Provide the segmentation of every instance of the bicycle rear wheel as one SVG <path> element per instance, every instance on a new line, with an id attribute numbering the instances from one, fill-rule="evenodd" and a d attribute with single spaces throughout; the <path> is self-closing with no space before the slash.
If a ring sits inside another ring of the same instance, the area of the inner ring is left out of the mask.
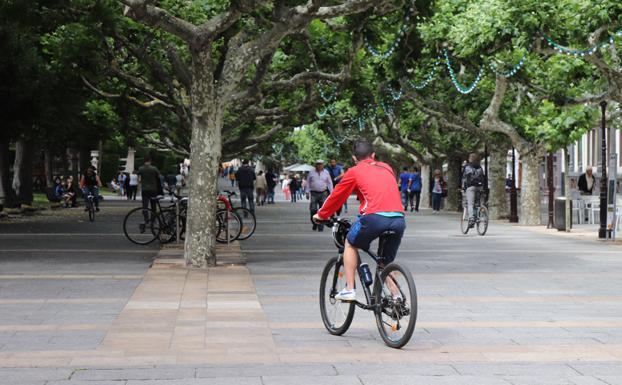
<path id="1" fill-rule="evenodd" d="M 460 223 L 461 229 L 462 234 L 467 234 L 469 230 L 468 210 L 466 206 L 463 206 L 463 210 Z"/>
<path id="2" fill-rule="evenodd" d="M 216 215 L 217 223 L 217 232 L 216 241 L 220 243 L 225 243 L 235 241 L 239 236 L 241 232 L 242 228 L 242 222 L 238 215 L 234 212 L 225 210 L 219 210 Z M 229 238 L 227 241 L 227 228 L 228 227 Z"/>
<path id="3" fill-rule="evenodd" d="M 477 223 L 477 231 L 480 236 L 484 236 L 486 234 L 488 226 L 489 218 L 487 207 L 483 206 L 479 208 L 479 215 Z"/>
<path id="4" fill-rule="evenodd" d="M 240 234 L 237 240 L 243 240 L 247 239 L 252 236 L 256 228 L 256 218 L 253 212 L 246 208 L 242 207 L 232 209 L 238 215 L 242 222 L 242 226 Z"/>
<path id="5" fill-rule="evenodd" d="M 323 271 L 321 278 L 319 297 L 321 314 L 322 320 L 328 332 L 334 335 L 341 335 L 347 331 L 351 324 L 354 316 L 355 306 L 354 302 L 344 302 L 333 297 L 339 292 L 340 288 L 345 287 L 345 274 L 343 264 L 338 257 L 333 257 L 327 263 Z"/>
<path id="6" fill-rule="evenodd" d="M 176 240 L 176 235 L 177 221 L 175 213 L 175 210 L 163 210 L 161 217 L 161 230 L 158 238 L 161 243 L 167 243 L 172 242 Z M 183 230 L 183 225 L 179 227 Z M 180 219 L 180 226 L 181 224 L 181 217 Z M 181 230 L 180 235 L 181 237 Z"/>
<path id="7" fill-rule="evenodd" d="M 379 304 L 379 308 L 375 313 L 377 325 L 378 329 L 383 340 L 387 346 L 395 348 L 401 348 L 411 339 L 415 326 L 417 314 L 417 297 L 415 284 L 412 276 L 410 272 L 406 267 L 396 263 L 391 263 L 382 271 L 380 281 L 376 280 L 374 284 L 374 303 Z"/>
<path id="8" fill-rule="evenodd" d="M 146 245 L 152 242 L 159 237 L 161 229 L 160 219 L 155 211 L 140 207 L 132 210 L 125 216 L 123 223 L 123 230 L 128 240 L 136 244 L 142 245 Z"/>

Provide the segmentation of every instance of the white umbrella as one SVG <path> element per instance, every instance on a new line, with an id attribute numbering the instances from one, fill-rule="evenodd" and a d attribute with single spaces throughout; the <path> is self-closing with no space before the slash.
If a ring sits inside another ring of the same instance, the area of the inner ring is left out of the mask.
<path id="1" fill-rule="evenodd" d="M 307 172 L 311 171 L 315 169 L 315 167 L 307 164 L 296 164 L 298 165 L 291 166 L 287 169 L 288 171 L 301 172 Z"/>

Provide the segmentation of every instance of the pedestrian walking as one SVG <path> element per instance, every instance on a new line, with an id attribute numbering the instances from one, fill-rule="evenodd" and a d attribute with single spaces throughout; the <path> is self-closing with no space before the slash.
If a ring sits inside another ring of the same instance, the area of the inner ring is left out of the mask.
<path id="1" fill-rule="evenodd" d="M 289 175 L 285 175 L 285 176 L 281 184 L 281 187 L 283 192 L 285 196 L 285 199 L 286 201 L 291 199 L 290 194 L 290 187 L 289 187 L 291 180 L 289 177 Z"/>
<path id="2" fill-rule="evenodd" d="M 126 192 L 125 187 L 126 177 L 125 173 L 121 172 L 120 172 L 117 177 L 117 183 L 119 187 L 120 194 L 121 196 L 125 196 Z"/>
<path id="3" fill-rule="evenodd" d="M 268 170 L 265 175 L 267 188 L 267 202 L 268 204 L 272 204 L 276 203 L 274 201 L 275 189 L 277 182 L 277 175 L 271 170 L 273 169 L 268 169 Z"/>
<path id="4" fill-rule="evenodd" d="M 129 182 L 127 195 L 127 199 L 130 200 L 136 200 L 137 191 L 139 182 L 139 177 L 136 170 L 133 170 L 131 174 L 129 176 Z"/>
<path id="5" fill-rule="evenodd" d="M 249 164 L 249 161 L 245 159 L 242 161 L 242 165 L 235 174 L 235 180 L 237 180 L 238 186 L 240 193 L 241 203 L 242 207 L 247 208 L 254 213 L 255 207 L 254 199 L 253 195 L 254 187 L 254 183 L 256 179 L 255 173 L 253 169 Z"/>
<path id="6" fill-rule="evenodd" d="M 231 187 L 235 187 L 236 177 L 236 173 L 233 168 L 233 166 L 232 165 L 229 169 L 229 178 L 231 185 Z"/>
<path id="7" fill-rule="evenodd" d="M 331 191 L 332 193 L 333 187 L 332 180 L 328 171 L 324 169 L 324 161 L 320 159 L 315 162 L 315 169 L 309 172 L 307 179 L 307 184 L 309 189 L 310 201 L 310 212 L 311 218 L 319 211 Z M 321 224 L 317 224 L 311 219 L 313 226 L 312 227 L 313 230 L 323 231 L 324 226 Z"/>
<path id="8" fill-rule="evenodd" d="M 419 168 L 413 165 L 413 170 L 411 174 L 410 183 L 409 204 L 410 202 L 411 213 L 413 210 L 413 200 L 414 202 L 414 211 L 419 213 L 419 208 L 420 200 L 422 185 L 422 180 Z"/>
<path id="9" fill-rule="evenodd" d="M 447 190 L 446 183 L 439 169 L 435 169 L 433 179 L 431 185 L 432 202 L 433 214 L 438 214 L 440 210 L 442 199 L 445 196 L 447 196 Z"/>
<path id="10" fill-rule="evenodd" d="M 263 206 L 266 200 L 266 195 L 267 181 L 265 176 L 263 173 L 263 171 L 259 171 L 255 181 L 256 200 L 256 204 L 258 205 L 262 205 Z"/>
<path id="11" fill-rule="evenodd" d="M 409 198 L 410 190 L 411 174 L 408 170 L 408 166 L 404 166 L 399 176 L 399 182 L 398 180 L 400 192 L 403 208 L 404 206 L 404 211 L 407 211 L 408 202 Z"/>
<path id="12" fill-rule="evenodd" d="M 295 174 L 290 181 L 289 186 L 291 198 L 291 202 L 294 203 L 297 201 L 299 187 L 299 183 L 297 178 Z"/>

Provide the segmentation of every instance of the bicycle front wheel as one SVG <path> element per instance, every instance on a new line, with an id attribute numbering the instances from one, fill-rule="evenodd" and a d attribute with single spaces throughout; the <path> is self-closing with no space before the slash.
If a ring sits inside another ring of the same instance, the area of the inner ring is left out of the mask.
<path id="1" fill-rule="evenodd" d="M 462 234 L 467 234 L 469 230 L 468 210 L 467 206 L 463 206 L 463 210 L 460 223 L 461 229 Z"/>
<path id="2" fill-rule="evenodd" d="M 239 236 L 241 232 L 242 228 L 242 222 L 239 216 L 235 212 L 224 210 L 219 210 L 216 215 L 217 223 L 217 232 L 216 241 L 220 243 L 225 243 L 235 241 Z M 229 236 L 227 237 L 227 231 Z"/>
<path id="3" fill-rule="evenodd" d="M 240 234 L 237 240 L 243 240 L 247 239 L 252 236 L 256 228 L 256 218 L 253 212 L 246 208 L 242 207 L 232 209 L 238 215 L 242 222 L 242 226 Z"/>
<path id="4" fill-rule="evenodd" d="M 150 209 L 144 209 L 141 207 L 131 210 L 125 217 L 123 224 L 123 230 L 128 240 L 136 244 L 142 245 L 146 245 L 152 242 L 159 237 L 161 230 L 161 225 L 160 220 L 156 212 Z"/>
<path id="5" fill-rule="evenodd" d="M 354 302 L 344 302 L 334 298 L 341 288 L 345 287 L 346 284 L 343 264 L 338 257 L 333 257 L 327 263 L 323 271 L 321 278 L 319 297 L 321 316 L 324 324 L 329 333 L 336 335 L 341 335 L 347 331 L 351 324 L 354 316 L 355 306 Z"/>
<path id="6" fill-rule="evenodd" d="M 386 345 L 393 348 L 401 348 L 411 339 L 415 326 L 417 314 L 417 297 L 415 285 L 413 278 L 410 272 L 406 267 L 396 263 L 390 263 L 382 272 L 380 276 L 380 281 L 376 280 L 374 284 L 374 302 L 380 306 L 375 312 L 377 326 L 381 336 Z"/>
<path id="7" fill-rule="evenodd" d="M 482 236 L 486 234 L 488 226 L 489 218 L 488 211 L 486 207 L 482 206 L 479 210 L 479 216 L 477 224 L 477 231 L 480 236 Z"/>
<path id="8" fill-rule="evenodd" d="M 89 220 L 90 222 L 94 222 L 95 218 L 95 210 L 94 205 L 92 201 L 89 201 L 88 206 L 88 212 Z"/>

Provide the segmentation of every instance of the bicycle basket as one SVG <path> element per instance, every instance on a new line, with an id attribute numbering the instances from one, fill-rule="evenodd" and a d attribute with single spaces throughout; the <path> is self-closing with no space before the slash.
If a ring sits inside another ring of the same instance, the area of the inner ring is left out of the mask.
<path id="1" fill-rule="evenodd" d="M 351 222 L 346 219 L 339 219 L 333 226 L 332 230 L 332 234 L 335 245 L 339 248 L 345 248 L 345 240 L 351 226 Z"/>

